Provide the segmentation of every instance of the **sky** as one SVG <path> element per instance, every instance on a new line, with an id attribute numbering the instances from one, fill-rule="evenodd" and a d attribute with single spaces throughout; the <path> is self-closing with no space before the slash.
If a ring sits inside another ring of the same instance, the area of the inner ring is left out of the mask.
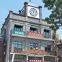
<path id="1" fill-rule="evenodd" d="M 32 0 L 30 1 L 32 2 L 28 2 L 31 0 L 4 0 L 0 0 L 0 28 L 1 28 L 5 20 L 5 19 L 7 16 L 10 10 L 14 12 L 18 13 L 19 9 L 20 11 L 23 6 L 23 4 L 24 2 L 34 3 L 34 4 L 42 6 L 42 17 L 44 20 L 44 18 L 49 16 L 51 12 L 50 10 L 49 12 L 47 8 L 44 8 L 44 4 L 43 4 L 42 0 Z M 62 32 L 61 34 L 62 30 L 61 31 L 62 28 L 59 29 L 61 30 L 58 30 L 58 34 L 60 34 L 60 38 L 62 38 L 62 34 L 61 36 Z"/>

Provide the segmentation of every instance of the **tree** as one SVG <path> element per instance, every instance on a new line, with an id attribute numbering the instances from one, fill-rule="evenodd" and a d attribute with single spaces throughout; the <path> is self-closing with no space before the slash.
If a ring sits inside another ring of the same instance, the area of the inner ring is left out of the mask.
<path id="1" fill-rule="evenodd" d="M 44 6 L 48 8 L 48 10 L 51 10 L 51 13 L 49 17 L 44 19 L 49 23 L 54 25 L 52 27 L 55 29 L 53 30 L 57 30 L 58 29 L 61 24 L 62 26 L 62 20 L 61 22 L 62 18 L 62 0 L 43 0 Z"/>
<path id="2" fill-rule="evenodd" d="M 53 29 L 54 33 L 55 44 L 55 48 L 57 46 L 56 43 L 57 40 L 56 35 L 56 31 L 62 24 L 62 0 L 42 0 L 44 4 L 45 7 L 49 9 L 47 10 L 51 10 L 51 12 L 50 16 L 45 18 L 45 21 L 47 21 L 47 23 L 52 24 L 50 28 Z M 55 50 L 57 50 L 56 48 Z"/>
<path id="3" fill-rule="evenodd" d="M 51 12 L 50 16 L 45 18 L 45 21 L 47 21 L 47 23 L 52 24 L 51 27 L 53 31 L 54 29 L 54 33 L 56 33 L 56 31 L 62 24 L 62 0 L 42 0 L 44 4 L 45 7 L 49 9 L 47 10 L 51 10 Z M 56 35 L 55 34 L 55 36 L 56 36 Z"/>

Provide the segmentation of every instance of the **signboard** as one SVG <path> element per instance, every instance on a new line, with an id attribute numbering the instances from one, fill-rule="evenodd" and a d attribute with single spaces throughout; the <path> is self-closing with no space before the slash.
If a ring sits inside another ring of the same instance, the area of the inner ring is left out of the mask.
<path id="1" fill-rule="evenodd" d="M 15 29 L 12 33 L 12 35 L 21 36 L 25 36 L 25 32 L 23 31 L 15 31 Z"/>
<path id="2" fill-rule="evenodd" d="M 31 62 L 42 62 L 42 57 L 28 57 L 28 61 Z"/>
<path id="3" fill-rule="evenodd" d="M 41 39 L 44 38 L 43 34 L 32 32 L 28 32 L 28 37 L 37 39 Z"/>
<path id="4" fill-rule="evenodd" d="M 29 17 L 38 18 L 39 18 L 39 9 L 31 6 L 28 6 L 27 10 L 27 14 Z"/>

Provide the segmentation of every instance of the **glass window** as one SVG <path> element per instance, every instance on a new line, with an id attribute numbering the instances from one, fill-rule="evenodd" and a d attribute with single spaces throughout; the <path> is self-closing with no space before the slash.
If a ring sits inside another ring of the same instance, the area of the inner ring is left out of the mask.
<path id="1" fill-rule="evenodd" d="M 35 32 L 39 31 L 38 30 L 37 28 L 30 27 L 30 31 Z"/>
<path id="2" fill-rule="evenodd" d="M 36 49 L 38 47 L 38 43 L 30 43 L 30 49 Z"/>
<path id="3" fill-rule="evenodd" d="M 13 47 L 16 48 L 17 48 L 17 42 L 12 42 Z"/>
<path id="4" fill-rule="evenodd" d="M 47 45 L 47 47 L 45 47 L 45 51 L 51 52 L 51 45 Z"/>
<path id="5" fill-rule="evenodd" d="M 17 48 L 21 49 L 19 48 L 22 48 L 21 44 L 19 44 L 18 43 Z"/>
<path id="6" fill-rule="evenodd" d="M 44 36 L 48 38 L 50 37 L 50 30 L 44 29 Z"/>
<path id="7" fill-rule="evenodd" d="M 12 42 L 13 47 L 19 49 L 23 48 L 22 47 L 22 43 L 18 41 L 13 41 L 15 42 Z"/>
<path id="8" fill-rule="evenodd" d="M 14 28 L 15 31 L 23 31 L 23 26 L 15 25 Z"/>

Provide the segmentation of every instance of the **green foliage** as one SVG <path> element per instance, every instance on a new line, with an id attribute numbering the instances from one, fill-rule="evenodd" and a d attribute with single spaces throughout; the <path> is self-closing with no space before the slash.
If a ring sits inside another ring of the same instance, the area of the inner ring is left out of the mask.
<path id="1" fill-rule="evenodd" d="M 47 21 L 47 23 L 52 24 L 53 25 L 51 28 L 53 27 L 55 31 L 57 29 L 60 27 L 57 25 L 57 23 L 55 23 L 55 20 L 58 20 L 59 22 L 57 22 L 62 25 L 62 0 L 43 0 L 44 6 L 49 9 L 48 10 L 51 10 L 52 12 L 51 12 L 50 16 L 48 18 L 45 18 L 45 21 Z M 54 26 L 54 27 L 53 26 Z"/>
<path id="2" fill-rule="evenodd" d="M 49 9 L 53 9 L 54 7 L 54 6 L 58 8 L 61 7 L 62 7 L 62 0 L 43 0 L 43 3 L 45 3 L 45 5 L 43 5 Z"/>
<path id="3" fill-rule="evenodd" d="M 55 0 L 43 0 L 43 3 L 45 3 L 45 7 L 49 8 L 47 9 L 52 9 L 54 4 L 55 4 Z"/>
<path id="4" fill-rule="evenodd" d="M 15 58 L 18 59 L 25 59 L 26 57 L 26 55 L 15 55 Z"/>

